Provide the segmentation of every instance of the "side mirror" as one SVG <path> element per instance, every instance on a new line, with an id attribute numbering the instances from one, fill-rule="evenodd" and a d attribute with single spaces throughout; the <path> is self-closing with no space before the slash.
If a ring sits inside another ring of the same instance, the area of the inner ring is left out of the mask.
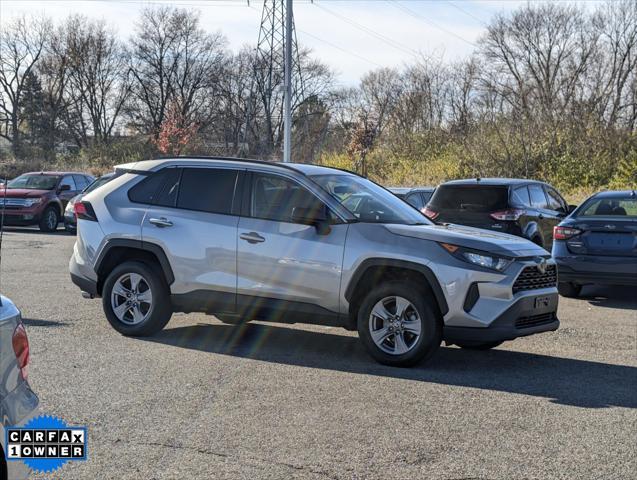
<path id="1" fill-rule="evenodd" d="M 66 184 L 62 185 L 60 185 L 58 189 L 58 192 L 68 191 L 72 190 L 71 189 L 70 185 Z"/>
<path id="2" fill-rule="evenodd" d="M 292 213 L 292 221 L 296 223 L 315 226 L 316 230 L 319 235 L 326 235 L 330 233 L 331 229 L 329 224 L 327 207 L 323 204 L 319 209 L 302 207 L 294 207 Z"/>

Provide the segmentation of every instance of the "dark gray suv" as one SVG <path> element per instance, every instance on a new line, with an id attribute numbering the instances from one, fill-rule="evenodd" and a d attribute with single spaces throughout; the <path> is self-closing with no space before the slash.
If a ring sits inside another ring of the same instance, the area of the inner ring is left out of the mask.
<path id="1" fill-rule="evenodd" d="M 77 203 L 78 237 L 70 263 L 71 277 L 87 297 L 101 297 L 106 317 L 114 328 L 125 335 L 151 335 L 164 327 L 174 312 L 208 312 L 227 322 L 258 320 L 317 323 L 355 329 L 371 355 L 382 363 L 400 366 L 411 365 L 433 354 L 443 340 L 469 348 L 491 348 L 508 339 L 558 329 L 555 265 L 546 251 L 526 239 L 462 226 L 436 225 L 382 187 L 353 173 L 314 165 L 272 163 L 219 158 L 176 158 L 140 162 L 117 167 L 115 178 Z"/>

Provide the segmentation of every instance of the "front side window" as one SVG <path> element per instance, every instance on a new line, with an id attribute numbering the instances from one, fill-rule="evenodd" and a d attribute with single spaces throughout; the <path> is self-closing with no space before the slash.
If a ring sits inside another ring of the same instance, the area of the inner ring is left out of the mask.
<path id="1" fill-rule="evenodd" d="M 184 168 L 179 189 L 177 208 L 223 214 L 231 214 L 233 201 L 238 172 L 237 170 L 208 168 Z"/>
<path id="2" fill-rule="evenodd" d="M 292 217 L 296 209 L 306 209 L 311 212 L 318 212 L 325 208 L 324 203 L 312 193 L 302 186 L 291 180 L 280 176 L 257 173 L 253 173 L 250 206 L 250 213 L 252 217 L 285 222 L 294 223 Z"/>
<path id="3" fill-rule="evenodd" d="M 363 177 L 345 174 L 320 174 L 309 176 L 320 186 L 356 217 L 360 222 L 377 223 L 408 224 L 412 225 L 421 224 L 433 224 L 428 219 L 387 190 Z"/>
<path id="4" fill-rule="evenodd" d="M 56 187 L 59 177 L 51 175 L 23 174 L 8 182 L 7 189 L 18 189 L 41 190 L 52 190 Z"/>
<path id="5" fill-rule="evenodd" d="M 532 206 L 538 208 L 547 208 L 547 201 L 543 189 L 540 185 L 529 185 L 528 189 L 529 189 L 530 198 Z"/>
<path id="6" fill-rule="evenodd" d="M 64 187 L 62 186 L 68 185 L 70 191 L 76 191 L 77 189 L 73 176 L 69 175 L 63 177 L 60 183 L 59 187 Z"/>
<path id="7" fill-rule="evenodd" d="M 83 190 L 88 186 L 89 182 L 87 181 L 87 177 L 86 177 L 82 175 L 74 175 L 74 178 L 76 186 L 78 190 Z"/>

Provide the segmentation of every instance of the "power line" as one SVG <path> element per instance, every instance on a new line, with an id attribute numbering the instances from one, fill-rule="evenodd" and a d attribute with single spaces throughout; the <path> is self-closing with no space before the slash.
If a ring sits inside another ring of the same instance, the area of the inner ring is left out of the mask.
<path id="1" fill-rule="evenodd" d="M 374 30 L 359 23 L 343 15 L 333 11 L 317 3 L 314 3 L 317 7 L 343 21 L 366 33 L 371 36 L 380 40 L 396 49 L 408 54 L 416 57 L 420 55 L 417 51 L 412 49 L 412 48 L 374 31 Z"/>
<path id="2" fill-rule="evenodd" d="M 447 3 L 452 6 L 456 9 L 464 13 L 470 17 L 478 21 L 482 26 L 486 26 L 485 22 L 477 16 L 462 7 L 461 7 L 450 0 L 447 0 L 446 4 Z"/>
<path id="3" fill-rule="evenodd" d="M 376 66 L 382 68 L 383 66 L 363 56 L 351 51 L 345 49 L 333 43 L 323 39 L 315 35 L 303 30 L 297 28 L 297 32 L 300 32 L 304 34 L 328 45 L 332 47 L 345 53 L 358 58 L 366 62 Z"/>
<path id="4" fill-rule="evenodd" d="M 445 28 L 439 25 L 435 22 L 425 17 L 404 5 L 403 5 L 396 0 L 386 0 L 391 4 L 402 10 L 409 15 L 426 23 L 444 32 L 453 36 L 466 43 L 475 47 L 477 46 L 475 43 L 468 40 L 452 31 Z"/>

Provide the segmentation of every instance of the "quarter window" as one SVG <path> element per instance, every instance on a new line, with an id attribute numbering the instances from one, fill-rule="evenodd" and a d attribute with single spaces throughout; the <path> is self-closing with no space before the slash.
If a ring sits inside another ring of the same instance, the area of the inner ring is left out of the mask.
<path id="1" fill-rule="evenodd" d="M 553 188 L 547 187 L 546 190 L 549 203 L 549 208 L 553 210 L 563 210 L 564 212 L 568 211 L 564 201 L 561 197 Z"/>
<path id="2" fill-rule="evenodd" d="M 516 188 L 513 192 L 512 199 L 512 203 L 517 206 L 529 206 L 531 205 L 530 201 L 529 192 L 526 186 Z"/>
<path id="3" fill-rule="evenodd" d="M 406 197 L 406 201 L 411 205 L 417 209 L 420 210 L 424 207 L 424 204 L 421 196 L 420 193 L 412 193 Z"/>

